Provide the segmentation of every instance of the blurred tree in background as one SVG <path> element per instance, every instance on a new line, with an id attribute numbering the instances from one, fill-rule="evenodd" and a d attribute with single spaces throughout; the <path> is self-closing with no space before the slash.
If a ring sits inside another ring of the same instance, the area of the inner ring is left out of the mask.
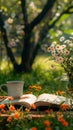
<path id="1" fill-rule="evenodd" d="M 0 58 L 2 55 L 2 49 L 6 50 L 6 53 L 11 62 L 13 66 L 13 69 L 17 72 L 27 72 L 31 70 L 33 62 L 40 48 L 44 49 L 44 47 L 50 46 L 51 42 L 52 39 L 56 39 L 58 33 L 62 32 L 65 33 L 72 33 L 73 24 L 73 1 L 71 0 L 36 0 L 38 1 L 32 0 L 9 0 L 11 1 L 5 0 L 1 0 L 0 3 Z M 15 57 L 20 57 L 20 60 L 19 60 Z"/>

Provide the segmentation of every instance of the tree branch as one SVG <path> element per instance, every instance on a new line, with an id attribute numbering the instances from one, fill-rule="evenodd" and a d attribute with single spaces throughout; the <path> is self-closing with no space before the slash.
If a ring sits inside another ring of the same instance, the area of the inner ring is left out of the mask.
<path id="1" fill-rule="evenodd" d="M 73 9 L 73 6 L 69 6 L 64 12 L 64 13 L 69 14 L 73 13 L 73 11 L 70 10 Z"/>
<path id="2" fill-rule="evenodd" d="M 6 30 L 4 27 L 4 23 L 2 15 L 2 12 L 0 12 L 0 27 L 2 34 L 4 42 L 7 52 L 8 57 L 11 59 L 12 63 L 16 64 L 16 62 L 13 54 L 11 49 L 8 45 L 8 41 L 9 43 L 7 35 Z"/>
<path id="3" fill-rule="evenodd" d="M 47 1 L 47 2 L 42 11 L 30 24 L 30 28 L 33 29 L 36 25 L 40 23 L 47 13 L 53 6 L 56 0 L 50 0 L 52 1 L 48 0 Z"/>
<path id="4" fill-rule="evenodd" d="M 41 29 L 44 30 L 44 34 L 42 30 L 41 32 L 42 32 L 40 35 L 40 39 L 39 40 L 43 39 L 41 40 L 43 40 L 48 32 L 48 30 L 52 28 L 57 22 L 64 14 L 71 14 L 73 12 L 69 12 L 71 8 L 72 10 L 73 6 L 69 6 L 66 10 L 63 10 L 59 16 L 51 23 L 53 24 L 48 25 L 48 22 L 45 26 L 44 24 L 44 27 Z"/>
<path id="5" fill-rule="evenodd" d="M 57 16 L 57 19 L 53 21 L 53 23 L 47 27 L 49 28 L 49 29 L 53 27 L 56 23 L 62 16 L 62 15 L 71 13 L 69 12 L 72 7 L 73 9 L 73 6 L 68 7 L 65 11 L 64 9 L 59 16 L 58 18 Z"/>
<path id="6" fill-rule="evenodd" d="M 21 6 L 23 15 L 24 25 L 27 26 L 28 24 L 27 12 L 26 7 L 26 0 L 21 0 Z"/>

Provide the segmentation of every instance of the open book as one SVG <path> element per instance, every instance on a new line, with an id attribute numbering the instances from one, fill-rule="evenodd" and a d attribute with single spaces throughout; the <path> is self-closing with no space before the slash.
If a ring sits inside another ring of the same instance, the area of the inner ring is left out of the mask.
<path id="1" fill-rule="evenodd" d="M 53 94 L 44 93 L 42 94 L 37 97 L 35 95 L 31 94 L 25 94 L 20 97 L 20 99 L 9 100 L 8 98 L 4 99 L 1 103 L 0 101 L 0 104 L 10 104 L 24 106 L 26 108 L 30 108 L 31 109 L 32 104 L 35 104 L 36 108 L 40 107 L 44 108 L 42 107 L 46 106 L 50 107 L 48 106 L 54 107 L 58 107 L 58 109 L 61 104 L 66 104 L 70 106 L 72 106 L 73 101 L 72 103 L 71 99 L 67 98 L 66 97 Z"/>

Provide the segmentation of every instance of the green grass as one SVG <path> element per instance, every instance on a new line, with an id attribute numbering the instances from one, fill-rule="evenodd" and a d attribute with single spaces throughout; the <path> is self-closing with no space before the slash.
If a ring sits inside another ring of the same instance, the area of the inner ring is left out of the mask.
<path id="1" fill-rule="evenodd" d="M 36 58 L 32 67 L 32 72 L 28 73 L 17 74 L 12 71 L 11 69 L 11 65 L 8 64 L 7 61 L 3 62 L 2 65 L 2 71 L 0 73 L 1 73 L 0 76 L 0 84 L 3 84 L 7 82 L 5 81 L 12 80 L 24 80 L 24 93 L 29 89 L 27 88 L 31 85 L 38 85 L 42 86 L 42 88 L 41 93 L 46 92 L 50 92 L 48 93 L 53 92 L 59 90 L 65 90 L 67 86 L 67 82 L 65 81 L 61 81 L 62 76 L 64 72 L 63 68 L 57 63 L 46 55 L 38 55 Z M 5 86 L 4 85 L 3 90 L 4 88 L 6 92 L 7 90 Z M 4 93 L 0 92 L 0 96 L 1 95 Z"/>

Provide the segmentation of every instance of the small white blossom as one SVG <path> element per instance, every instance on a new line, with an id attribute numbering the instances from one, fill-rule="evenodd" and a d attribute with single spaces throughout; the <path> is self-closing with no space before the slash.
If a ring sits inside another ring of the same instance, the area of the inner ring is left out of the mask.
<path id="1" fill-rule="evenodd" d="M 58 57 L 58 62 L 61 63 L 63 62 L 63 58 L 62 57 Z"/>
<path id="2" fill-rule="evenodd" d="M 62 33 L 59 29 L 57 32 L 58 36 L 61 35 L 62 35 Z"/>
<path id="3" fill-rule="evenodd" d="M 53 47 L 52 46 L 51 51 L 54 51 L 56 49 Z"/>
<path id="4" fill-rule="evenodd" d="M 56 47 L 57 50 L 61 49 L 61 47 L 62 46 L 58 45 Z"/>
<path id="5" fill-rule="evenodd" d="M 64 53 L 65 55 L 69 55 L 70 52 L 67 50 L 65 50 Z"/>
<path id="6" fill-rule="evenodd" d="M 61 47 L 62 49 L 66 48 L 66 45 L 62 45 Z"/>
<path id="7" fill-rule="evenodd" d="M 52 56 L 55 56 L 56 52 L 55 54 L 55 51 L 50 52 L 52 53 Z"/>
<path id="8" fill-rule="evenodd" d="M 68 44 L 72 42 L 69 40 L 66 40 L 63 42 Z"/>
<path id="9" fill-rule="evenodd" d="M 65 39 L 65 37 L 63 36 L 61 37 L 60 38 L 60 42 L 64 41 Z"/>
<path id="10" fill-rule="evenodd" d="M 13 19 L 12 18 L 8 18 L 8 21 L 7 19 L 8 24 L 12 24 L 13 23 Z"/>
<path id="11" fill-rule="evenodd" d="M 58 49 L 58 53 L 61 54 L 63 53 L 63 50 L 62 49 Z"/>

